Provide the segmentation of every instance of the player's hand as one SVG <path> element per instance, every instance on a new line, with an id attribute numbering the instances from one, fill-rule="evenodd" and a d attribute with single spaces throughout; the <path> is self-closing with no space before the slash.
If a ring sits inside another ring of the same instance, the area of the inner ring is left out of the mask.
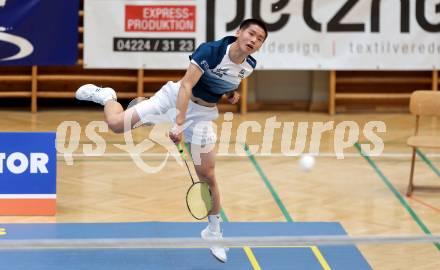
<path id="1" fill-rule="evenodd" d="M 240 97 L 240 95 L 235 91 L 233 92 L 227 96 L 228 100 L 228 102 L 232 104 L 236 104 L 238 101 Z"/>
<path id="2" fill-rule="evenodd" d="M 174 142 L 172 143 L 179 144 L 181 142 L 182 138 L 183 126 L 181 125 L 174 124 L 173 128 L 171 129 L 169 133 L 169 138 Z"/>

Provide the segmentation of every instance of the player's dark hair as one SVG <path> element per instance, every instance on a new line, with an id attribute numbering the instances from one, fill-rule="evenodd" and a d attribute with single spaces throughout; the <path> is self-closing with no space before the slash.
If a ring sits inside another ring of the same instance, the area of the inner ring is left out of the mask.
<path id="1" fill-rule="evenodd" d="M 247 19 L 241 22 L 239 28 L 240 30 L 244 30 L 248 28 L 248 27 L 252 25 L 256 25 L 263 29 L 265 33 L 265 38 L 267 38 L 268 34 L 268 32 L 266 24 L 262 21 L 258 19 L 250 18 L 251 19 Z"/>

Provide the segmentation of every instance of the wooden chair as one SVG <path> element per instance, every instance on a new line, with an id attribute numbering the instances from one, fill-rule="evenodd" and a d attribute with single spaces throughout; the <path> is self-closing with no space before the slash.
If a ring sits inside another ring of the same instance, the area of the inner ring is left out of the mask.
<path id="1" fill-rule="evenodd" d="M 413 149 L 412 154 L 411 168 L 410 175 L 409 184 L 407 190 L 407 195 L 410 196 L 414 189 L 413 181 L 414 175 L 414 171 L 416 151 L 417 148 L 440 148 L 440 136 L 424 135 L 419 135 L 419 124 L 420 116 L 440 116 L 440 91 L 423 90 L 419 90 L 413 92 L 410 98 L 410 113 L 416 116 L 415 135 L 408 138 L 407 143 Z"/>

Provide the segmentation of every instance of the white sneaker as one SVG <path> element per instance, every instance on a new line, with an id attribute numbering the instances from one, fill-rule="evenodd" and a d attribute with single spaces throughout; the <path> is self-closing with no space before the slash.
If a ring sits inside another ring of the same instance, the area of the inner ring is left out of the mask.
<path id="1" fill-rule="evenodd" d="M 218 246 L 214 246 L 210 248 L 212 255 L 218 260 L 223 263 L 227 263 L 227 256 L 226 252 L 229 250 L 227 248 Z M 211 231 L 208 224 L 208 226 L 203 230 L 202 229 L 201 235 L 202 239 L 207 240 L 221 240 L 222 238 L 222 232 L 219 232 Z"/>
<path id="2" fill-rule="evenodd" d="M 117 100 L 116 93 L 112 88 L 102 88 L 92 84 L 87 84 L 82 86 L 77 90 L 75 95 L 76 99 L 80 100 L 91 101 L 104 105 L 109 100 Z"/>

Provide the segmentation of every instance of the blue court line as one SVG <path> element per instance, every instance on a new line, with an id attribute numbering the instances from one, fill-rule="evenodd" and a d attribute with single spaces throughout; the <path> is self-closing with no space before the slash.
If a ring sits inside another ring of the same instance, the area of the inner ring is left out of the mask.
<path id="1" fill-rule="evenodd" d="M 435 172 L 438 177 L 440 177 L 440 172 L 437 168 L 428 158 L 424 153 L 417 148 L 416 147 L 416 152 L 427 165 Z"/>
<path id="2" fill-rule="evenodd" d="M 395 196 L 408 212 L 413 219 L 419 226 L 425 234 L 429 235 L 433 235 L 432 234 L 428 228 L 418 216 L 415 212 L 410 206 L 407 202 L 402 196 L 399 191 L 395 188 L 391 182 L 383 173 L 378 167 L 375 163 L 375 162 L 370 159 L 370 157 L 363 152 L 358 142 L 354 144 L 356 148 L 360 153 L 376 172 L 380 177 L 380 178 L 389 189 Z M 440 243 L 434 243 L 434 244 L 440 252 Z"/>

